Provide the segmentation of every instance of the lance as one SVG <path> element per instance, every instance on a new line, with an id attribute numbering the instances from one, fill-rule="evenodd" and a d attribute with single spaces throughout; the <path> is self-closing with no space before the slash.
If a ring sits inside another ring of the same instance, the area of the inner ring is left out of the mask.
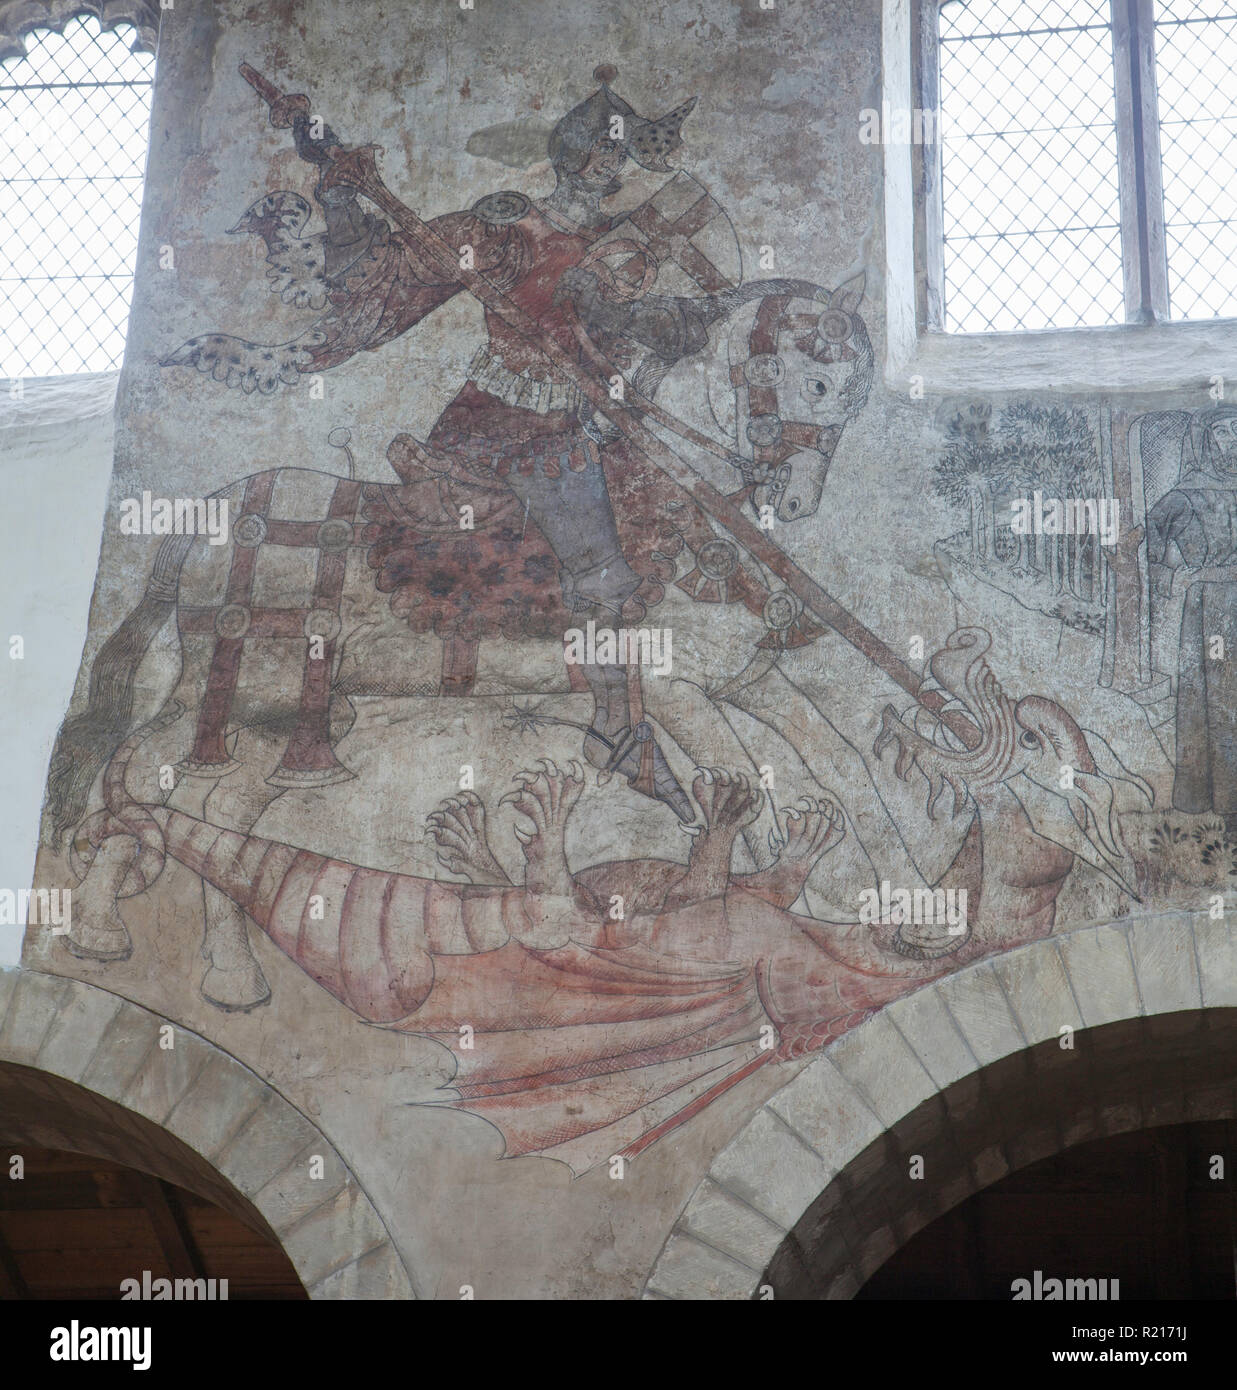
<path id="1" fill-rule="evenodd" d="M 981 731 L 962 712 L 945 708 L 947 696 L 935 689 L 921 689 L 921 676 L 788 557 L 733 501 L 706 480 L 648 429 L 637 410 L 626 402 L 613 400 L 607 383 L 590 372 L 531 316 L 475 268 L 465 268 L 457 251 L 384 185 L 375 162 L 383 147 L 371 144 L 348 148 L 334 143 L 319 146 L 324 157 L 320 190 L 344 184 L 357 190 L 392 219 L 439 274 L 460 284 L 516 332 L 528 340 L 600 411 L 648 461 L 663 470 L 698 503 L 704 512 L 733 535 L 793 592 L 812 616 L 833 629 L 971 747 L 978 746 Z M 304 94 L 284 94 L 248 64 L 240 64 L 240 73 L 269 107 L 272 125 L 287 129 L 297 116 L 309 116 L 310 102 Z"/>

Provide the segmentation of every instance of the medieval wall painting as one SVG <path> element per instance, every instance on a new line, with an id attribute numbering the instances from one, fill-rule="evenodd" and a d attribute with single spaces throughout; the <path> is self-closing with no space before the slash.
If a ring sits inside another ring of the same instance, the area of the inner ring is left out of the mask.
<path id="1" fill-rule="evenodd" d="M 876 12 L 836 46 L 823 18 L 761 33 L 737 78 L 721 56 L 735 34 L 654 48 L 637 24 L 615 52 L 577 15 L 553 61 L 501 16 L 474 30 L 428 6 L 408 63 L 365 51 L 363 22 L 311 24 L 295 42 L 273 6 L 225 6 L 209 45 L 171 52 L 211 93 L 201 129 L 178 131 L 152 167 L 145 238 L 178 243 L 178 277 L 139 286 L 122 405 L 120 450 L 84 674 L 51 764 L 39 881 L 74 885 L 68 934 L 29 933 L 27 964 L 90 979 L 202 1031 L 292 1096 L 355 1162 L 404 1250 L 443 1292 L 485 1257 L 495 1290 L 529 1293 L 498 1267 L 530 1219 L 576 1243 L 608 1233 L 610 1291 L 629 1295 L 651 1208 L 674 1210 L 744 1115 L 832 1041 L 923 983 L 1049 934 L 1160 901 L 1201 909 L 1237 875 L 1233 689 L 1212 638 L 1231 637 L 1234 410 L 1075 399 L 912 401 L 881 380 L 881 253 L 871 234 L 880 154 L 855 142 L 834 188 L 799 133 L 874 103 Z M 1093 500 L 1090 529 L 1015 528 L 1015 501 Z M 481 1204 L 490 1253 L 458 1247 L 461 1213 Z M 533 1293 L 571 1293 L 568 1274 L 532 1274 Z M 838 76 L 822 93 L 817 68 L 827 50 Z"/>
<path id="2" fill-rule="evenodd" d="M 940 414 L 944 443 L 934 467 L 933 486 L 966 516 L 966 528 L 936 542 L 936 556 L 956 598 L 983 607 L 1015 603 L 1035 616 L 1024 623 L 1058 625 L 1061 640 L 1103 688 L 1124 694 L 1142 714 L 1164 757 L 1156 763 L 1163 787 L 1155 805 L 1129 817 L 1124 825 L 1135 854 L 1141 892 L 1193 885 L 1228 891 L 1237 877 L 1237 802 L 1232 785 L 1234 704 L 1226 656 L 1235 607 L 1230 582 L 1233 546 L 1233 433 L 1237 410 L 1225 404 L 1141 411 L 1114 404 L 1011 400 L 999 403 L 947 401 Z M 1060 504 L 1060 526 L 1021 527 L 1022 516 L 1043 518 Z"/>

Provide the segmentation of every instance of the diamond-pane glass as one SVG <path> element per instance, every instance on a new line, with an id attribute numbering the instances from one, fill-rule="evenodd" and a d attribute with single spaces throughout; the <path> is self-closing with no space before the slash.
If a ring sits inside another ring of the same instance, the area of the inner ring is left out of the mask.
<path id="1" fill-rule="evenodd" d="M 128 25 L 106 34 L 93 16 L 67 23 L 63 35 L 41 30 L 26 36 L 27 55 L 0 66 L 0 212 L 0 378 L 112 370 L 121 364 L 131 295 L 147 144 L 154 57 L 128 49 L 134 33 Z"/>
<path id="2" fill-rule="evenodd" d="M 951 0 L 940 7 L 940 75 L 945 329 L 956 333 L 1106 325 L 1125 321 L 1116 135 L 1113 56 L 1109 0 L 969 0 Z"/>
<path id="3" fill-rule="evenodd" d="M 1182 319 L 1237 316 L 1237 92 L 1237 3 L 1214 0 L 1171 0 L 1155 4 L 1155 37 L 1166 240 L 1171 318 Z"/>

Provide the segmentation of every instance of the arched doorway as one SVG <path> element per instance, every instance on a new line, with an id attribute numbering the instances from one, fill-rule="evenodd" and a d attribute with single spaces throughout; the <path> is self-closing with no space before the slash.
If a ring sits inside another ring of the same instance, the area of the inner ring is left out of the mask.
<path id="1" fill-rule="evenodd" d="M 96 1155 L 198 1194 L 280 1245 L 310 1298 L 414 1298 L 405 1268 L 378 1213 L 347 1164 L 322 1132 L 255 1073 L 203 1038 L 117 996 L 75 980 L 27 970 L 0 970 L 0 1143 Z"/>
<path id="2" fill-rule="evenodd" d="M 256 1212 L 243 1219 L 192 1190 L 107 1158 L 0 1140 L 0 1211 L 0 1300 L 110 1300 L 146 1298 L 203 1301 L 303 1300 L 308 1297 L 285 1253 Z M 0 1130 L 11 1098 L 8 1075 L 0 1076 Z"/>
<path id="3" fill-rule="evenodd" d="M 866 1283 L 856 1296 L 860 1300 L 1009 1300 L 1016 1294 L 1032 1298 L 1037 1271 L 1042 1293 L 1046 1280 L 1074 1281 L 1073 1288 L 1110 1301 L 1234 1300 L 1237 1289 L 1237 1120 L 1196 1122 L 1132 1131 L 1079 1145 L 1025 1167 L 971 1196 L 913 1236 Z"/>
<path id="4" fill-rule="evenodd" d="M 1012 1172 L 1086 1141 L 1145 1128 L 1197 1120 L 1228 1120 L 1237 1114 L 1237 937 L 1226 923 L 1181 914 L 1075 930 L 967 968 L 892 1004 L 818 1056 L 761 1108 L 716 1158 L 672 1229 L 645 1286 L 650 1298 L 779 1298 L 850 1299 L 898 1249 L 934 1219 Z"/>

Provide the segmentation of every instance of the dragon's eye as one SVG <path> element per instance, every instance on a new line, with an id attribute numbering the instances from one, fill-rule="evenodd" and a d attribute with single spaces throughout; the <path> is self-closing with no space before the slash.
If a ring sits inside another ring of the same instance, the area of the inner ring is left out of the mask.
<path id="1" fill-rule="evenodd" d="M 1037 735 L 1028 730 L 1022 733 L 1020 737 L 1020 743 L 1025 747 L 1030 748 L 1034 748 L 1038 747 L 1039 741 Z"/>

